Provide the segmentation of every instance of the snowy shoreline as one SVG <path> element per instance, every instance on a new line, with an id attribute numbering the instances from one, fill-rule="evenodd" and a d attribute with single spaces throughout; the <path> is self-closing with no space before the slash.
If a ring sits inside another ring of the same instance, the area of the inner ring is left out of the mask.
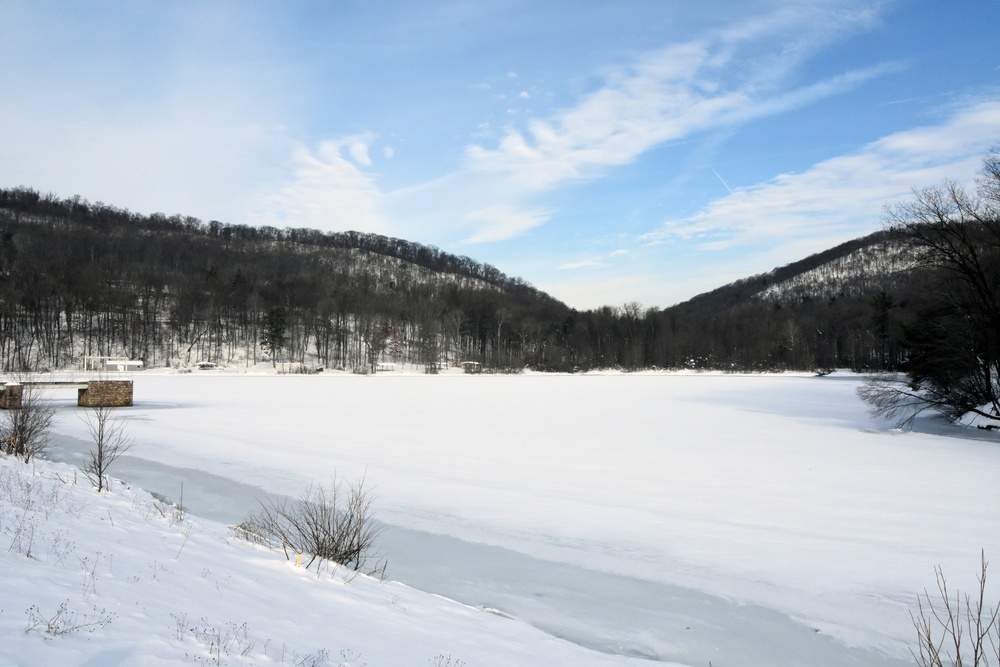
<path id="1" fill-rule="evenodd" d="M 705 599 L 761 612 L 717 625 L 736 656 L 740 645 L 773 647 L 779 664 L 859 664 L 909 664 L 909 610 L 940 564 L 965 591 L 981 548 L 996 553 L 994 476 L 999 466 L 993 441 L 894 431 L 870 418 L 853 393 L 858 377 L 757 376 L 640 374 L 580 376 L 498 376 L 439 382 L 437 377 L 378 375 L 360 383 L 347 376 L 168 375 L 136 373 L 136 406 L 122 412 L 138 444 L 130 456 L 147 464 L 192 469 L 271 493 L 296 493 L 313 481 L 364 474 L 378 495 L 377 516 L 390 525 L 407 526 L 410 552 L 429 534 L 439 541 L 413 563 L 413 570 L 440 565 L 439 582 L 464 561 L 434 556 L 434 548 L 488 562 L 511 577 L 495 587 L 524 583 L 505 603 L 524 608 L 516 615 L 557 635 L 594 638 L 602 650 L 621 637 L 610 627 L 602 640 L 595 610 L 611 607 L 600 586 L 619 595 L 632 582 L 646 582 L 650 600 L 670 597 L 669 587 L 702 595 L 674 608 L 706 610 L 699 622 L 710 624 L 724 615 Z M 639 628 L 649 609 L 639 585 L 632 596 L 638 621 L 621 653 L 693 664 L 734 664 L 717 640 L 691 642 L 659 616 Z M 758 637 L 761 618 L 769 614 L 800 620 L 788 625 L 815 635 L 797 643 L 789 633 Z M 82 439 L 83 426 L 69 400 L 59 399 L 57 437 Z M 574 592 L 575 581 L 546 588 L 539 572 L 591 581 L 595 587 Z M 634 659 L 588 651 L 582 665 Z M 468 664 L 502 664 L 479 654 L 451 653 Z M 363 651 L 367 664 L 395 664 L 373 660 L 378 651 Z M 575 608 L 563 600 L 582 595 Z M 484 581 L 498 579 L 484 567 Z"/>

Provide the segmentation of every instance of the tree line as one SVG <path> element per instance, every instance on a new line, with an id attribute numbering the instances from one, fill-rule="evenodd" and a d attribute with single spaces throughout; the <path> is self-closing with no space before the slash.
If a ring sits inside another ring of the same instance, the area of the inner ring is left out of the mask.
<path id="1" fill-rule="evenodd" d="M 0 189 L 0 367 L 7 372 L 77 367 L 84 356 L 124 356 L 145 361 L 146 367 L 212 362 L 220 364 L 291 363 L 375 373 L 382 363 L 417 364 L 430 371 L 468 359 L 494 371 L 677 368 L 759 371 L 848 367 L 861 370 L 896 369 L 905 357 L 903 329 L 912 312 L 909 282 L 857 266 L 826 295 L 784 289 L 767 296 L 768 288 L 873 244 L 894 242 L 882 232 L 765 274 L 749 278 L 668 308 L 646 308 L 635 302 L 583 311 L 570 308 L 518 278 L 510 278 L 492 266 L 408 241 L 372 234 L 235 225 L 183 216 L 145 215 L 76 197 L 64 199 L 27 188 Z"/>

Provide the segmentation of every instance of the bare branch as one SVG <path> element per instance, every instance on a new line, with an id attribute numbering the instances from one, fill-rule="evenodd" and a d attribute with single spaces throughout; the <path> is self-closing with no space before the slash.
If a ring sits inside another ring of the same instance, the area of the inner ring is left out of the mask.
<path id="1" fill-rule="evenodd" d="M 21 398 L 21 407 L 4 410 L 3 418 L 0 422 L 0 452 L 22 458 L 27 462 L 34 456 L 43 452 L 48 446 L 47 436 L 54 416 L 54 409 L 50 402 L 30 383 L 30 379 L 18 378 L 16 383 L 20 384 Z"/>
<path id="2" fill-rule="evenodd" d="M 379 559 L 373 552 L 381 529 L 371 516 L 372 497 L 366 489 L 364 476 L 353 483 L 347 484 L 342 480 L 335 481 L 328 487 L 311 487 L 296 501 L 279 500 L 261 504 L 261 510 L 235 527 L 237 534 L 247 539 L 282 548 L 287 558 L 302 555 L 309 556 L 304 566 L 309 567 L 318 560 L 336 562 L 358 571 L 364 569 L 372 558 Z M 379 570 L 377 564 L 369 573 Z"/>
<path id="3" fill-rule="evenodd" d="M 987 565 L 984 551 L 981 555 L 981 569 L 977 577 L 979 590 L 975 598 L 968 594 L 963 596 L 956 591 L 953 596 L 949 590 L 945 576 L 940 567 L 935 567 L 937 594 L 933 597 L 925 590 L 923 595 L 918 597 L 918 609 L 916 614 L 911 614 L 918 641 L 917 649 L 910 652 L 920 667 L 962 667 L 967 659 L 971 667 L 991 667 L 991 658 L 1000 659 L 998 652 L 998 607 L 987 607 L 985 600 Z"/>
<path id="4" fill-rule="evenodd" d="M 857 390 L 857 395 L 869 405 L 872 415 L 889 420 L 896 420 L 896 428 L 907 428 L 911 426 L 914 419 L 927 410 L 935 410 L 946 412 L 950 408 L 949 404 L 934 397 L 933 393 L 922 388 L 898 379 L 893 375 L 870 376 Z"/>
<path id="5" fill-rule="evenodd" d="M 86 423 L 95 446 L 88 453 L 88 457 L 83 468 L 83 472 L 97 488 L 99 492 L 106 489 L 106 478 L 109 467 L 123 454 L 133 446 L 134 440 L 126 434 L 124 422 L 117 418 L 114 413 L 115 408 L 102 406 L 98 406 L 90 409 L 86 418 Z"/>

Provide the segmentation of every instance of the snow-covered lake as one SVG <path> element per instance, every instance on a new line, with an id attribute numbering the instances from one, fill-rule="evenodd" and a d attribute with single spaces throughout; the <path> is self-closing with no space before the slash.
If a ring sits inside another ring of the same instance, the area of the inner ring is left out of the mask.
<path id="1" fill-rule="evenodd" d="M 934 585 L 934 566 L 941 565 L 954 587 L 971 591 L 980 553 L 1000 554 L 1000 444 L 996 436 L 923 421 L 916 432 L 900 432 L 870 417 L 854 393 L 861 379 L 844 373 L 826 377 L 633 374 L 481 376 L 381 374 L 373 377 L 241 375 L 214 372 L 185 375 L 136 374 L 134 407 L 123 412 L 136 445 L 111 473 L 177 500 L 183 482 L 185 505 L 194 513 L 231 523 L 239 519 L 265 494 L 296 496 L 312 484 L 363 476 L 376 496 L 376 515 L 389 526 L 382 541 L 390 578 L 475 606 L 491 608 L 598 652 L 696 665 L 907 665 L 914 634 L 909 614 L 920 591 Z M 58 397 L 54 457 L 72 461 L 86 446 L 86 427 L 70 397 Z"/>

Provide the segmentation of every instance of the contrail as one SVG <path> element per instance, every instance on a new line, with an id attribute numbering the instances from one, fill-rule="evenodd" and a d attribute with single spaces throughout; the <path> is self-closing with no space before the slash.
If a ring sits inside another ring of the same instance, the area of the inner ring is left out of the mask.
<path id="1" fill-rule="evenodd" d="M 729 193 L 732 194 L 733 190 L 730 188 L 726 182 L 721 176 L 715 169 L 712 169 L 713 172 L 718 178 L 722 183 Z"/>

